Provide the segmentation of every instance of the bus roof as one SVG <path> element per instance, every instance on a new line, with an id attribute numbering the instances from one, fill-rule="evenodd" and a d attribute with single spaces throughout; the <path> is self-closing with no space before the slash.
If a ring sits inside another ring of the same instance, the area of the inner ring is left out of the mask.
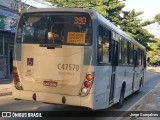
<path id="1" fill-rule="evenodd" d="M 93 9 L 85 8 L 63 8 L 57 7 L 59 8 L 44 8 L 34 9 L 22 10 L 22 13 L 27 13 L 31 12 L 29 13 L 36 12 L 51 12 L 55 11 L 60 12 L 58 11 L 69 12 L 93 12 L 94 10 Z"/>
<path id="2" fill-rule="evenodd" d="M 23 9 L 22 14 L 25 13 L 33 13 L 34 11 L 34 13 L 38 12 L 36 13 L 41 12 L 51 12 L 55 11 L 59 12 L 57 11 L 70 12 L 83 12 L 94 13 L 95 17 L 94 15 L 94 18 L 97 19 L 102 23 L 108 27 L 109 27 L 109 29 L 117 33 L 129 41 L 136 45 L 144 50 L 146 50 L 144 46 L 143 46 L 134 39 L 128 35 L 123 31 L 117 27 L 104 17 L 94 10 L 93 9 L 85 8 L 41 8 L 37 9 L 34 9 L 24 10 Z"/>

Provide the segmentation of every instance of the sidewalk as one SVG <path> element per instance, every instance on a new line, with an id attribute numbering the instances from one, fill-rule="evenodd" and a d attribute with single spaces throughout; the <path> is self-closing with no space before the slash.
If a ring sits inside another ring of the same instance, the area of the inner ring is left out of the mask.
<path id="1" fill-rule="evenodd" d="M 0 96 L 9 95 L 11 95 L 12 94 L 11 89 L 12 83 L 12 79 L 1 79 L 0 82 Z"/>

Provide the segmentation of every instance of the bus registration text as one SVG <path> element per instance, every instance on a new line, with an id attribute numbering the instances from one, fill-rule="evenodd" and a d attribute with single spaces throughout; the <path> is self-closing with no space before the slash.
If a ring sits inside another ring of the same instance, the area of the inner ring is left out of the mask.
<path id="1" fill-rule="evenodd" d="M 72 70 L 79 71 L 79 65 L 73 64 L 63 64 L 59 63 L 58 65 L 58 69 L 61 70 Z"/>

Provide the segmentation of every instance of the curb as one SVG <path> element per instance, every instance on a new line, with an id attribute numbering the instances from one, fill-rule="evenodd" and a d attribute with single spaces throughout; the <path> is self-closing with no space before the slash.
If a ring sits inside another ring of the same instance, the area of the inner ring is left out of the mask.
<path id="1" fill-rule="evenodd" d="M 11 95 L 12 93 L 12 83 L 11 83 L 8 81 L 1 81 L 0 88 L 0 98 L 2 96 Z"/>
<path id="2" fill-rule="evenodd" d="M 12 92 L 7 92 L 5 93 L 0 93 L 0 98 L 1 96 L 12 95 Z"/>
<path id="3" fill-rule="evenodd" d="M 160 67 L 147 67 L 146 69 L 147 71 L 156 72 L 160 72 Z"/>

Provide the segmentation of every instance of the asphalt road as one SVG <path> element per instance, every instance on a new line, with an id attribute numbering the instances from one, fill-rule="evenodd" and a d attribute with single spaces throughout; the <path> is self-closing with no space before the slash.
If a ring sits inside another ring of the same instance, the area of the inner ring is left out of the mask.
<path id="1" fill-rule="evenodd" d="M 39 102 L 34 101 L 18 100 L 13 100 L 12 96 L 10 95 L 7 96 L 1 96 L 0 99 L 0 111 L 36 111 L 34 112 L 46 111 L 46 113 L 50 111 L 90 111 L 88 112 L 91 113 L 92 111 L 88 110 L 90 109 L 84 108 L 71 106 L 59 105 L 54 105 L 46 104 Z M 89 118 L 96 120 L 113 120 L 117 119 L 116 115 L 114 118 L 114 114 L 118 111 L 126 111 L 128 110 L 135 105 L 137 101 L 138 101 L 151 90 L 160 82 L 159 77 L 160 79 L 160 73 L 152 72 L 147 72 L 146 77 L 145 85 L 137 95 L 134 94 L 126 98 L 125 101 L 124 106 L 120 109 L 117 108 L 116 105 L 104 110 L 94 112 L 93 113 L 95 117 L 97 113 L 97 117 L 91 118 L 92 117 L 82 118 L 84 119 L 91 119 Z M 59 117 L 55 119 L 61 120 L 60 119 L 68 120 L 70 119 L 69 117 L 65 118 L 61 118 Z M 17 118 L 0 118 L 0 119 L 7 120 L 13 119 L 17 120 Z M 102 116 L 101 118 L 99 112 L 102 112 Z M 67 114 L 75 114 L 71 112 Z M 76 120 L 81 119 L 81 118 L 76 118 Z M 105 117 L 107 116 L 111 116 L 113 117 Z M 83 112 L 82 115 L 81 117 L 83 117 Z M 60 113 L 62 112 L 58 112 Z M 112 115 L 113 113 L 113 116 Z"/>

